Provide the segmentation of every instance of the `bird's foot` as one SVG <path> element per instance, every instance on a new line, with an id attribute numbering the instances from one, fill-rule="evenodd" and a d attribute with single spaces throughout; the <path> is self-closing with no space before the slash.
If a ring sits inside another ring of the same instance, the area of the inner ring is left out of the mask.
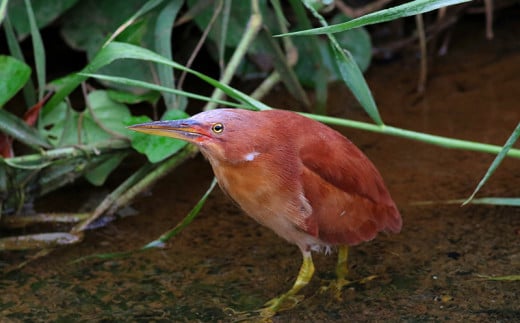
<path id="1" fill-rule="evenodd" d="M 267 323 L 271 323 L 273 319 L 271 319 L 274 314 L 270 316 L 266 317 L 262 316 L 261 310 L 245 311 L 237 311 L 231 308 L 227 308 L 223 310 L 229 317 L 230 315 L 231 322 L 252 322 Z"/>
<path id="2" fill-rule="evenodd" d="M 344 278 L 338 278 L 335 280 L 329 281 L 328 285 L 322 286 L 320 288 L 320 293 L 324 293 L 330 290 L 334 293 L 334 297 L 338 300 L 341 300 L 341 292 L 344 287 L 352 285 L 360 284 L 364 284 L 378 277 L 376 276 L 378 275 L 372 275 L 367 277 L 360 279 L 352 281 Z"/>
<path id="3" fill-rule="evenodd" d="M 260 310 L 262 313 L 267 314 L 272 313 L 276 314 L 278 312 L 290 309 L 296 306 L 300 302 L 304 299 L 303 295 L 284 294 L 280 296 L 270 300 L 264 304 L 264 308 Z"/>
<path id="4" fill-rule="evenodd" d="M 231 308 L 227 308 L 223 311 L 227 314 L 232 317 L 232 322 L 260 322 L 265 323 L 272 322 L 272 318 L 278 313 L 282 311 L 288 310 L 296 306 L 296 305 L 305 298 L 301 295 L 290 295 L 285 294 L 272 299 L 265 303 L 263 308 L 251 311 L 237 311 Z"/>

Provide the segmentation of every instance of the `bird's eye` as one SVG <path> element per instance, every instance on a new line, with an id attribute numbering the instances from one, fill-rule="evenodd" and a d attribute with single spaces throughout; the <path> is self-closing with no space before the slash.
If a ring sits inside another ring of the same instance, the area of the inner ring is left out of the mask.
<path id="1" fill-rule="evenodd" d="M 224 129 L 224 128 L 223 124 L 219 123 L 217 123 L 212 126 L 212 131 L 215 133 L 222 133 Z"/>

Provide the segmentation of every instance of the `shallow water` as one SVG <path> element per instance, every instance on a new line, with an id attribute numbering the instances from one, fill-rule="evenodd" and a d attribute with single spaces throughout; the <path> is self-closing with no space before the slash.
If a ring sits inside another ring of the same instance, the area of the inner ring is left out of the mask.
<path id="1" fill-rule="evenodd" d="M 79 245 L 61 249 L 1 279 L 0 316 L 15 321 L 230 321 L 224 309 L 251 310 L 290 288 L 300 266 L 301 256 L 297 247 L 290 245 L 246 216 L 218 190 L 213 193 L 197 219 L 163 249 L 109 261 L 69 262 L 86 255 L 135 249 L 156 238 L 183 218 L 208 186 L 212 177 L 209 165 L 199 156 L 160 182 L 146 195 L 140 197 L 131 205 L 139 214 L 110 223 L 107 227 L 89 232 L 85 241 Z M 375 240 L 352 249 L 349 265 L 352 280 L 378 274 L 374 281 L 343 290 L 342 300 L 317 292 L 323 281 L 334 277 L 335 256 L 315 255 L 316 274 L 310 285 L 303 290 L 306 299 L 292 310 L 280 313 L 274 322 L 411 321 L 520 321 L 520 283 L 481 280 L 478 275 L 520 275 L 520 208 L 506 207 L 442 205 L 418 206 L 413 202 L 465 198 L 470 194 L 494 158 L 487 154 L 445 149 L 422 143 L 349 129 L 339 129 L 364 151 L 380 170 L 404 218 L 403 231 L 397 235 L 381 235 Z M 449 53 L 432 62 L 425 96 L 416 95 L 417 62 L 406 59 L 383 65 L 374 64 L 366 75 L 386 124 L 434 134 L 502 145 L 520 120 L 520 23 L 515 21 L 497 23 L 494 41 L 484 40 L 484 21 L 469 21 L 455 29 Z M 520 162 L 507 158 L 479 195 L 520 197 Z M 334 115 L 368 121 L 341 84 L 331 86 L 329 112 Z M 61 210 L 93 196 L 92 187 L 76 185 L 48 197 L 45 203 Z M 277 108 L 290 105 L 286 94 L 279 88 L 266 101 Z M 6 264 L 19 260 L 16 254 L 2 254 L 0 260 Z"/>

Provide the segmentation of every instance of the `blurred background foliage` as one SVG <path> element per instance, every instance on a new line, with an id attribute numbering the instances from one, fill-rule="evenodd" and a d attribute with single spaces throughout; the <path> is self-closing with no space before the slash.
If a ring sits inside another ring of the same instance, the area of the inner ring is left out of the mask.
<path id="1" fill-rule="evenodd" d="M 221 105 L 252 109 L 269 109 L 260 100 L 272 87 L 281 82 L 300 104 L 298 110 L 312 112 L 310 116 L 324 122 L 381 132 L 454 148 L 470 149 L 498 154 L 495 168 L 506 155 L 520 157 L 520 152 L 511 147 L 520 134 L 520 126 L 514 131 L 507 145 L 502 147 L 416 133 L 384 125 L 362 73 L 369 67 L 372 58 L 391 59 L 404 50 L 417 50 L 417 43 L 421 44 L 420 56 L 426 60 L 426 42 L 455 24 L 458 17 L 477 9 L 487 12 L 489 2 L 468 2 L 464 0 L 425 0 L 405 1 L 379 0 L 370 2 L 346 1 L 255 0 L 247 1 L 215 0 L 129 0 L 125 1 L 73 0 L 0 0 L 0 21 L 3 34 L 0 59 L 0 228 L 12 228 L 48 222 L 68 222 L 71 228 L 69 232 L 20 236 L 3 238 L 0 242 L 0 249 L 39 248 L 81 241 L 83 230 L 101 225 L 104 217 L 111 216 L 140 192 L 195 153 L 195 149 L 180 141 L 128 132 L 125 126 L 155 119 L 175 119 L 187 117 L 193 100 L 206 101 L 205 110 Z M 101 186 L 126 157 L 136 151 L 146 156 L 147 161 L 126 179 L 91 212 L 70 214 L 40 214 L 31 208 L 33 200 L 83 177 L 94 186 Z M 326 117 L 327 83 L 342 80 L 375 123 L 369 124 Z M 44 37 L 49 29 L 57 30 L 68 47 L 80 53 L 86 64 L 78 70 L 63 71 L 47 64 L 51 61 L 59 64 L 78 57 L 48 57 L 48 50 L 56 39 Z M 183 90 L 187 73 L 209 83 L 213 91 L 211 95 Z M 232 79 L 252 81 L 256 88 L 249 96 L 230 86 Z M 202 74 L 190 68 L 201 54 L 206 70 Z M 309 29 L 307 36 L 289 37 L 272 36 Z M 420 90 L 425 88 L 426 68 L 418 68 Z M 490 17 L 488 13 L 483 17 L 483 27 L 492 38 Z M 379 34 L 393 32 L 383 37 L 393 42 L 373 45 Z M 380 29 L 366 26 L 385 22 Z M 48 70 L 59 71 L 48 78 Z"/>

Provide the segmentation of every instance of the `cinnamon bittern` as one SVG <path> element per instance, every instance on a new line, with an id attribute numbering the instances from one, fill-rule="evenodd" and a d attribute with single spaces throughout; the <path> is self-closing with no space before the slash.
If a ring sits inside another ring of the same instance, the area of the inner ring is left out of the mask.
<path id="1" fill-rule="evenodd" d="M 348 247 L 374 238 L 379 231 L 399 232 L 402 224 L 401 217 L 377 169 L 355 145 L 339 133 L 323 124 L 293 112 L 278 110 L 271 110 L 258 112 L 235 109 L 218 109 L 200 113 L 184 120 L 160 121 L 134 125 L 130 129 L 145 133 L 178 138 L 197 145 L 202 153 L 209 161 L 220 186 L 249 216 L 300 248 L 303 256 L 303 262 L 293 287 L 287 292 L 268 302 L 262 312 L 263 316 L 272 316 L 278 311 L 294 306 L 298 300 L 297 294 L 310 280 L 315 270 L 310 251 L 328 251 L 333 247 L 339 247 L 336 271 L 337 279 L 335 287 L 339 289 L 346 284 Z"/>

